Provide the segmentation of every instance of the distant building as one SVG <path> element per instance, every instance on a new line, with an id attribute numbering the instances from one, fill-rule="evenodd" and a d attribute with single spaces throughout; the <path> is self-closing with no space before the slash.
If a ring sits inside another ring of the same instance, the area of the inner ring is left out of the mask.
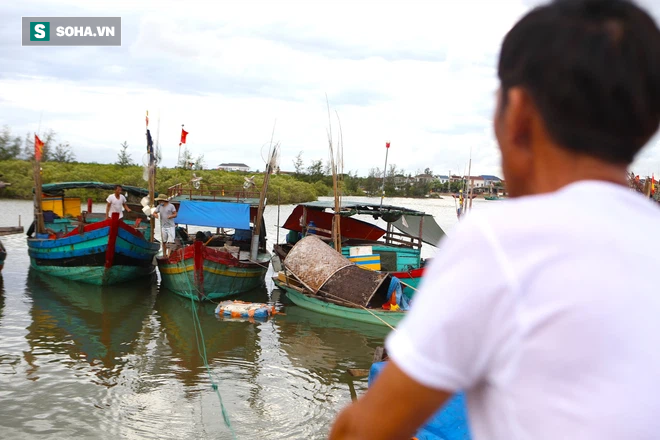
<path id="1" fill-rule="evenodd" d="M 485 186 L 489 186 L 491 183 L 495 184 L 502 181 L 499 177 L 492 175 L 481 175 L 480 178 L 481 176 L 484 180 L 484 182 Z"/>
<path id="2" fill-rule="evenodd" d="M 474 188 L 481 188 L 485 186 L 485 181 L 484 177 L 480 176 L 469 176 L 468 178 L 467 176 L 468 184 L 469 185 L 471 185 L 473 189 Z"/>
<path id="3" fill-rule="evenodd" d="M 433 176 L 429 174 L 420 174 L 414 177 L 415 181 L 419 183 L 430 183 L 434 180 L 434 176 Z"/>
<path id="4" fill-rule="evenodd" d="M 217 170 L 234 171 L 249 171 L 250 169 L 251 168 L 247 165 L 242 163 L 223 163 L 218 166 Z"/>
<path id="5" fill-rule="evenodd" d="M 449 180 L 449 176 L 445 175 L 437 175 L 439 176 L 435 176 L 436 181 L 437 181 L 441 184 L 446 184 Z"/>

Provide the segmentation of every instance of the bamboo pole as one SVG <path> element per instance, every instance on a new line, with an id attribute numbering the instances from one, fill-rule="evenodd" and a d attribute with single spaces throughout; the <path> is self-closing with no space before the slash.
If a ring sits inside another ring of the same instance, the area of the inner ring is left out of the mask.
<path id="1" fill-rule="evenodd" d="M 35 191 L 35 212 L 36 232 L 42 234 L 45 232 L 45 227 L 43 214 L 42 207 L 42 186 L 40 168 L 40 161 L 35 157 L 34 169 Z"/>

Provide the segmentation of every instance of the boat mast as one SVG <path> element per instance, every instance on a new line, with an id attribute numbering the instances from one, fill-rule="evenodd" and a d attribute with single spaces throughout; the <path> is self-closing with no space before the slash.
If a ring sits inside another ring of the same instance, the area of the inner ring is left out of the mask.
<path id="1" fill-rule="evenodd" d="M 468 172 L 469 186 L 468 195 L 469 199 L 468 203 L 469 209 L 470 211 L 472 208 L 472 200 L 473 180 L 471 174 L 471 164 L 472 148 L 471 146 L 470 154 Z"/>
<path id="2" fill-rule="evenodd" d="M 387 163 L 389 150 L 390 146 L 390 142 L 386 140 L 386 149 L 385 168 L 383 174 L 383 179 L 381 191 L 381 197 L 380 206 L 382 209 L 383 200 L 385 193 L 385 189 L 384 189 L 387 170 Z"/>
<path id="3" fill-rule="evenodd" d="M 274 124 L 272 133 L 270 146 L 266 166 L 264 173 L 264 180 L 261 190 L 259 204 L 256 218 L 254 222 L 255 224 L 251 245 L 251 260 L 256 261 L 258 255 L 259 241 L 262 223 L 262 218 L 266 199 L 270 176 L 275 165 L 277 157 L 277 152 L 279 149 L 279 142 L 273 146 L 273 140 L 275 128 L 275 124 Z"/>
<path id="4" fill-rule="evenodd" d="M 35 188 L 35 201 L 34 205 L 36 226 L 36 232 L 42 235 L 45 231 L 45 227 L 43 214 L 42 207 L 42 184 L 41 179 L 40 154 L 41 153 L 37 154 L 36 147 L 35 150 L 34 174 Z M 35 148 L 37 142 L 37 135 L 35 134 Z M 43 145 L 40 147 L 43 148 Z"/>
<path id="5" fill-rule="evenodd" d="M 332 137 L 332 129 L 330 112 L 328 99 L 326 93 L 326 100 L 329 124 L 328 131 L 328 137 L 330 157 L 333 179 L 334 213 L 331 233 L 334 249 L 341 254 L 341 205 L 339 183 L 339 167 L 343 173 L 343 139 L 340 121 L 339 128 L 340 133 L 337 148 L 337 154 L 335 155 Z M 337 118 L 339 122 L 339 115 L 336 111 Z"/>
<path id="6" fill-rule="evenodd" d="M 149 198 L 149 206 L 154 207 L 155 179 L 155 156 L 154 152 L 153 141 L 150 142 L 150 136 L 148 126 L 148 110 L 147 112 L 146 124 L 147 134 L 147 140 L 149 156 L 149 167 L 148 174 L 149 178 L 148 182 Z M 149 241 L 153 243 L 154 239 L 155 219 L 153 215 L 150 215 L 150 228 Z"/>

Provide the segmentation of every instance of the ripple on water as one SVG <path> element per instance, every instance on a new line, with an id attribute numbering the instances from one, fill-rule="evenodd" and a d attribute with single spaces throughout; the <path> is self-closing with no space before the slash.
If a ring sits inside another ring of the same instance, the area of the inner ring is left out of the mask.
<path id="1" fill-rule="evenodd" d="M 223 421 L 220 403 L 198 352 L 190 302 L 148 283 L 139 287 L 119 286 L 103 290 L 28 275 L 29 260 L 24 236 L 2 237 L 9 253 L 0 288 L 0 437 L 16 439 L 49 438 L 152 439 L 222 439 L 231 437 Z M 214 305 L 202 305 L 197 308 L 206 343 L 206 351 L 211 370 L 231 422 L 239 439 L 323 439 L 339 409 L 350 402 L 348 368 L 368 368 L 375 347 L 382 344 L 388 330 L 377 326 L 357 324 L 303 310 L 288 304 L 281 293 L 259 288 L 246 297 L 251 301 L 275 301 L 285 313 L 263 322 L 250 323 L 218 319 L 213 314 Z M 30 201 L 9 210 L 5 201 L 0 200 L 0 224 L 15 224 L 15 214 L 25 209 L 24 219 L 30 217 Z M 267 225 L 276 224 L 277 206 L 266 208 Z M 366 380 L 354 380 L 358 394 L 366 388 Z M 442 201 L 432 201 L 433 214 L 442 209 Z M 455 220 L 452 199 L 446 217 Z M 292 206 L 282 208 L 282 220 L 291 212 Z M 276 230 L 269 226 L 268 235 L 274 238 Z"/>

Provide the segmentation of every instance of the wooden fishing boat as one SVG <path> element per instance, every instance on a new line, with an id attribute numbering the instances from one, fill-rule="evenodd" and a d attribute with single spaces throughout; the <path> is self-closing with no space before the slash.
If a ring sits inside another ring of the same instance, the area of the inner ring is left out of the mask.
<path id="1" fill-rule="evenodd" d="M 431 214 L 402 207 L 354 202 L 341 202 L 340 216 L 341 254 L 366 269 L 371 269 L 385 272 L 404 281 L 404 293 L 411 298 L 423 275 L 426 261 L 420 257 L 423 242 L 435 247 L 445 234 Z M 287 219 L 282 227 L 290 231 L 286 243 L 274 246 L 274 251 L 280 260 L 285 259 L 292 246 L 303 236 L 313 234 L 327 241 L 331 240 L 333 219 L 335 215 L 333 202 L 318 201 L 298 205 Z M 352 216 L 370 216 L 377 220 L 382 220 L 387 223 L 386 229 Z"/>
<path id="2" fill-rule="evenodd" d="M 283 270 L 273 277 L 275 285 L 285 291 L 289 299 L 295 304 L 303 308 L 332 316 L 344 318 L 360 322 L 383 325 L 394 327 L 405 315 L 408 301 L 398 287 L 398 280 L 387 273 L 362 269 L 329 246 L 322 240 L 313 234 L 300 240 L 289 252 L 283 263 Z"/>
<path id="3" fill-rule="evenodd" d="M 254 259 L 251 255 L 251 240 L 256 226 L 250 226 L 250 206 L 246 204 L 219 202 L 181 201 L 176 221 L 179 225 L 234 229 L 233 233 L 225 233 L 213 235 L 201 233 L 192 240 L 179 236 L 180 244 L 175 246 L 168 257 L 160 256 L 156 258 L 163 286 L 179 295 L 197 300 L 212 300 L 234 296 L 262 286 L 272 254 L 265 250 L 265 234 L 259 241 L 259 249 Z"/>
<path id="4" fill-rule="evenodd" d="M 301 287 L 297 287 L 289 281 L 289 283 L 280 279 L 273 277 L 275 285 L 286 292 L 288 298 L 296 305 L 302 308 L 327 315 L 364 323 L 380 325 L 388 325 L 395 327 L 405 317 L 405 312 L 373 309 L 368 311 L 360 308 L 346 306 L 333 303 L 319 297 L 315 297 L 307 292 Z"/>
<path id="5" fill-rule="evenodd" d="M 2 271 L 7 254 L 6 250 L 4 246 L 0 240 L 0 271 Z"/>
<path id="6" fill-rule="evenodd" d="M 484 199 L 486 200 L 493 201 L 500 200 L 504 200 L 504 198 L 497 196 L 485 196 Z"/>
<path id="7" fill-rule="evenodd" d="M 28 231 L 28 249 L 31 265 L 37 271 L 94 285 L 112 285 L 151 275 L 155 270 L 153 259 L 161 245 L 149 240 L 150 228 L 146 216 L 136 208 L 121 220 L 118 213 L 114 213 L 111 219 L 106 218 L 105 213 L 91 214 L 91 200 L 88 204 L 88 211 L 82 211 L 80 198 L 64 197 L 64 190 L 77 188 L 114 189 L 114 185 L 97 182 L 68 182 L 43 185 L 37 193 L 38 202 L 35 211 L 36 220 Z M 148 190 L 126 186 L 126 191 L 131 195 L 144 196 L 148 194 Z M 31 237 L 36 229 L 36 238 Z"/>
<path id="8" fill-rule="evenodd" d="M 177 225 L 186 225 L 186 231 L 178 227 L 177 242 L 168 256 L 161 256 L 156 259 L 163 286 L 179 295 L 199 301 L 226 298 L 244 293 L 263 285 L 272 255 L 266 249 L 266 236 L 263 215 L 269 179 L 276 161 L 279 148 L 279 143 L 269 153 L 269 160 L 264 175 L 264 180 L 257 206 L 253 206 L 254 198 L 246 195 L 252 185 L 245 185 L 242 192 L 238 190 L 238 197 L 232 190 L 232 195 L 223 192 L 215 194 L 215 189 L 205 191 L 199 180 L 193 181 L 192 189 L 186 191 L 183 184 L 170 188 L 172 200 L 178 202 Z M 198 231 L 193 241 L 188 234 L 188 226 L 216 228 L 216 233 Z M 222 193 L 231 198 L 231 202 L 224 200 Z"/>

